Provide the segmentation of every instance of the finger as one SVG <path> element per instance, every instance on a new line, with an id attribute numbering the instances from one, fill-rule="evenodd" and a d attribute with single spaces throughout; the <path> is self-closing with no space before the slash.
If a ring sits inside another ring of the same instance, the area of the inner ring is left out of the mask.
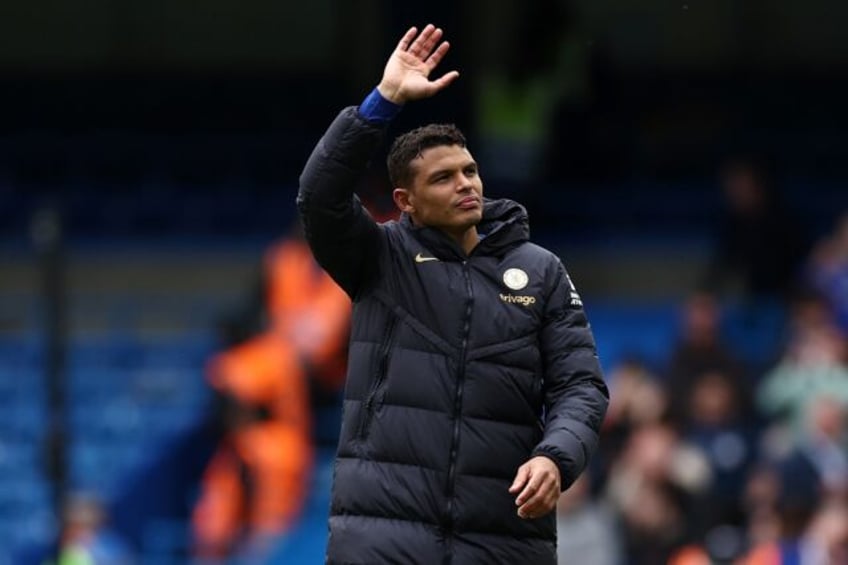
<path id="1" fill-rule="evenodd" d="M 549 514 L 556 505 L 550 503 L 547 499 L 541 499 L 532 504 L 528 503 L 518 508 L 517 515 L 523 519 L 536 519 L 541 518 Z"/>
<path id="2" fill-rule="evenodd" d="M 519 492 L 525 484 L 529 476 L 529 469 L 525 466 L 521 466 L 518 470 L 515 478 L 513 483 L 509 488 L 509 492 L 512 494 Z"/>
<path id="3" fill-rule="evenodd" d="M 553 510 L 556 505 L 559 493 L 555 488 L 554 482 L 545 482 L 534 495 L 518 508 L 518 515 L 524 518 L 537 518 L 543 516 Z"/>
<path id="4" fill-rule="evenodd" d="M 458 71 L 452 71 L 447 73 L 438 79 L 433 81 L 434 91 L 439 91 L 451 84 L 455 79 L 459 77 Z"/>
<path id="5" fill-rule="evenodd" d="M 413 26 L 403 36 L 398 44 L 397 49 L 402 51 L 406 51 L 409 47 L 410 43 L 415 36 L 417 32 L 417 28 Z"/>
<path id="6" fill-rule="evenodd" d="M 440 28 L 436 28 L 427 38 L 425 42 L 423 43 L 421 57 L 424 58 L 428 57 L 441 39 L 443 35 L 443 30 Z"/>
<path id="7" fill-rule="evenodd" d="M 432 52 L 425 62 L 429 69 L 435 68 L 443 58 L 450 48 L 450 44 L 448 41 L 444 41 Z"/>
<path id="8" fill-rule="evenodd" d="M 543 481 L 543 477 L 538 473 L 532 473 L 524 488 L 516 499 L 516 505 L 520 506 L 524 504 L 540 491 L 542 487 Z"/>
<path id="9" fill-rule="evenodd" d="M 423 47 L 429 37 L 435 29 L 435 26 L 428 24 L 421 32 L 415 40 L 413 41 L 408 50 L 409 52 L 418 56 L 423 57 L 427 54 L 423 52 Z"/>
<path id="10" fill-rule="evenodd" d="M 518 515 L 523 518 L 530 518 L 530 519 L 542 517 L 552 511 L 556 505 L 557 495 L 551 485 L 545 485 L 522 505 L 518 509 Z"/>

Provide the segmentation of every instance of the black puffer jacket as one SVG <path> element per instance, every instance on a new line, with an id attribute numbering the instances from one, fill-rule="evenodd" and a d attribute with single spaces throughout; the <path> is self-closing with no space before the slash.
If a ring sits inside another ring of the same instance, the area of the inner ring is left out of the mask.
<path id="1" fill-rule="evenodd" d="M 355 300 L 342 428 L 335 467 L 327 563 L 472 564 L 510 563 L 555 564 L 555 513 L 533 520 L 519 519 L 509 487 L 519 466 L 535 455 L 546 455 L 558 463 L 564 489 L 581 473 L 594 449 L 608 400 L 591 333 L 579 299 L 558 257 L 528 241 L 527 214 L 521 206 L 508 200 L 486 201 L 479 231 L 487 235 L 469 256 L 438 230 L 414 227 L 408 218 L 378 226 L 367 214 L 352 191 L 382 135 L 381 128 L 362 119 L 354 108 L 348 108 L 336 119 L 316 147 L 301 177 L 298 204 L 308 239 L 319 262 Z"/>

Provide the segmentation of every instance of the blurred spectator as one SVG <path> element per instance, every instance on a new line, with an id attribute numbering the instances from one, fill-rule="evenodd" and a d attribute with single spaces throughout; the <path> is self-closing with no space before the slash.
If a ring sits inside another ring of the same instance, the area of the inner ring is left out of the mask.
<path id="1" fill-rule="evenodd" d="M 516 5 L 508 21 L 502 22 L 513 31 L 505 35 L 506 47 L 496 65 L 481 74 L 477 86 L 476 144 L 478 156 L 488 181 L 498 187 L 498 192 L 502 194 L 528 189 L 543 178 L 545 171 L 545 159 L 553 133 L 552 122 L 556 108 L 568 89 L 582 82 L 563 75 L 569 71 L 568 58 L 575 47 L 566 41 L 569 36 L 572 16 L 563 0 L 541 0 Z"/>
<path id="2" fill-rule="evenodd" d="M 611 389 L 610 401 L 603 427 L 604 441 L 599 443 L 595 464 L 601 468 L 600 474 L 605 475 L 624 450 L 634 432 L 644 425 L 658 424 L 665 420 L 668 412 L 668 396 L 655 376 L 651 374 L 643 363 L 635 359 L 629 359 L 623 361 L 610 372 L 608 377 Z"/>
<path id="3" fill-rule="evenodd" d="M 703 543 L 691 543 L 674 552 L 667 565 L 723 565 L 738 564 L 737 558 L 742 556 L 746 548 L 745 544 L 744 531 L 739 528 L 724 525 L 716 528 L 706 534 Z M 698 510 L 704 506 L 698 506 Z"/>
<path id="4" fill-rule="evenodd" d="M 625 552 L 632 564 L 666 563 L 673 551 L 691 537 L 691 522 L 686 510 L 693 499 L 702 496 L 711 481 L 709 464 L 700 451 L 681 441 L 677 433 L 666 424 L 650 424 L 641 427 L 632 434 L 624 450 L 610 471 L 605 495 L 621 517 L 625 543 Z"/>
<path id="5" fill-rule="evenodd" d="M 789 338 L 783 357 L 776 367 L 766 375 L 757 390 L 757 403 L 763 414 L 789 427 L 793 439 L 800 435 L 809 419 L 808 411 L 818 397 L 827 396 L 843 406 L 848 405 L 848 366 L 846 362 L 847 342 L 836 326 L 827 304 L 820 296 L 810 294 L 799 297 L 793 305 L 791 313 Z"/>
<path id="6" fill-rule="evenodd" d="M 646 564 L 651 563 L 663 563 L 668 560 L 674 548 L 686 538 L 685 513 L 681 493 L 673 484 L 664 481 L 646 483 L 633 492 L 633 501 L 623 510 L 624 540 L 627 554 L 632 563 Z"/>
<path id="7" fill-rule="evenodd" d="M 630 429 L 648 424 L 657 423 L 664 419 L 668 410 L 668 399 L 656 376 L 652 374 L 642 362 L 635 359 L 628 359 L 623 361 L 611 371 L 609 378 L 616 393 L 611 399 L 606 418 L 606 426 L 611 427 L 619 426 Z"/>
<path id="8" fill-rule="evenodd" d="M 724 165 L 720 173 L 720 181 L 725 203 L 725 210 L 719 226 L 718 240 L 706 277 L 707 287 L 717 290 L 723 288 L 728 281 L 746 297 L 769 296 L 785 296 L 795 284 L 806 247 L 805 235 L 799 220 L 785 210 L 763 167 L 750 160 L 734 160 Z"/>
<path id="9" fill-rule="evenodd" d="M 744 509 L 742 505 L 742 495 L 746 477 L 754 457 L 754 437 L 741 411 L 741 401 L 735 381 L 725 373 L 714 371 L 701 374 L 693 384 L 690 396 L 685 404 L 690 415 L 683 437 L 687 443 L 699 449 L 709 463 L 711 480 L 709 486 L 692 502 L 700 510 L 692 515 L 691 522 L 695 535 L 699 538 L 719 540 L 722 547 L 709 547 L 712 557 L 733 557 L 735 551 L 741 550 L 741 529 L 744 524 Z M 729 540 L 727 536 L 735 536 L 735 541 Z"/>
<path id="10" fill-rule="evenodd" d="M 747 519 L 747 538 L 749 545 L 754 546 L 772 542 L 780 538 L 780 522 L 778 514 L 778 500 L 781 490 L 781 480 L 774 466 L 761 460 L 749 473 L 744 486 L 743 502 L 746 509 Z"/>
<path id="11" fill-rule="evenodd" d="M 844 333 L 848 334 L 848 213 L 845 213 L 837 224 L 833 232 L 818 242 L 814 249 L 809 262 L 807 277 L 809 284 L 827 298 L 836 316 L 837 322 Z"/>
<path id="12" fill-rule="evenodd" d="M 818 510 L 807 530 L 807 537 L 811 552 L 823 563 L 843 564 L 848 563 L 848 503 L 843 499 L 834 498 L 825 502 Z"/>
<path id="13" fill-rule="evenodd" d="M 273 333 L 266 333 L 220 354 L 212 361 L 208 374 L 211 386 L 220 394 L 223 438 L 202 478 L 201 493 L 193 514 L 197 555 L 207 558 L 221 558 L 248 550 L 253 554 L 260 552 L 295 522 L 305 498 L 312 458 L 307 384 L 295 350 Z"/>
<path id="14" fill-rule="evenodd" d="M 679 426 L 688 426 L 691 413 L 687 402 L 691 397 L 693 383 L 697 377 L 709 372 L 718 372 L 728 377 L 728 383 L 732 388 L 737 416 L 744 419 L 749 411 L 750 393 L 742 363 L 733 351 L 723 342 L 720 331 L 720 310 L 717 298 L 709 292 L 701 291 L 692 294 L 684 305 L 681 325 L 680 336 L 672 351 L 666 372 L 666 381 L 671 400 L 670 404 L 672 420 Z"/>
<path id="15" fill-rule="evenodd" d="M 725 548 L 720 547 L 719 536 L 708 537 L 705 543 L 686 546 L 673 556 L 668 565 L 712 565 L 716 563 L 732 563 L 740 565 L 840 565 L 846 562 L 846 541 L 848 537 L 848 516 L 843 499 L 834 498 L 820 504 L 818 480 L 814 470 L 802 458 L 790 457 L 778 463 L 761 467 L 750 478 L 745 499 L 750 511 L 748 540 L 752 549 L 739 556 L 740 542 L 735 531 L 723 533 Z"/>
<path id="16" fill-rule="evenodd" d="M 106 510 L 96 498 L 82 494 L 70 495 L 64 509 L 63 522 L 63 530 L 61 535 L 58 565 L 130 565 L 136 562 L 134 555 L 126 541 L 116 532 L 109 527 Z"/>
<path id="17" fill-rule="evenodd" d="M 316 381 L 326 389 L 336 390 L 343 384 L 346 367 L 346 352 L 351 310 L 350 299 L 317 264 L 307 244 L 299 237 L 292 237 L 277 244 L 270 249 L 265 260 L 268 330 L 276 334 L 294 347 L 311 381 Z"/>
<path id="18" fill-rule="evenodd" d="M 713 565 L 712 559 L 706 549 L 698 545 L 687 545 L 677 551 L 669 558 L 668 565 Z"/>
<path id="19" fill-rule="evenodd" d="M 848 409 L 846 403 L 828 396 L 820 396 L 812 399 L 804 434 L 801 440 L 800 449 L 816 470 L 820 478 L 821 486 L 824 491 L 842 496 L 848 494 L 848 428 L 846 428 L 846 416 Z"/>
<path id="20" fill-rule="evenodd" d="M 846 402 L 827 393 L 815 392 L 816 384 L 806 383 L 815 390 L 803 394 L 801 428 L 786 441 L 776 442 L 772 436 L 766 436 L 766 453 L 774 462 L 759 469 L 749 480 L 746 492 L 746 504 L 749 510 L 749 538 L 753 548 L 742 564 L 747 565 L 797 563 L 819 565 L 847 563 L 848 524 L 845 507 L 848 490 L 848 433 L 846 429 Z M 793 386 L 793 393 L 801 395 L 802 391 Z M 818 360 L 821 351 L 811 357 Z M 808 325 L 811 319 L 801 317 Z"/>
<path id="21" fill-rule="evenodd" d="M 759 497 L 758 511 L 770 516 L 771 526 L 751 534 L 752 548 L 741 561 L 741 565 L 841 565 L 844 561 L 830 559 L 826 556 L 834 548 L 826 546 L 839 542 L 839 532 L 831 529 L 832 521 L 822 513 L 822 521 L 816 519 L 824 508 L 819 478 L 815 470 L 804 457 L 796 454 L 785 458 L 762 470 L 760 480 L 766 479 L 759 486 L 754 498 Z M 753 519 L 751 525 L 759 525 Z"/>
<path id="22" fill-rule="evenodd" d="M 266 252 L 259 295 L 239 317 L 231 319 L 228 327 L 236 343 L 210 361 L 207 378 L 221 399 L 218 411 L 223 433 L 221 444 L 203 476 L 200 495 L 193 517 L 197 555 L 206 558 L 224 558 L 233 554 L 260 562 L 275 540 L 290 528 L 299 515 L 308 490 L 313 458 L 311 404 L 315 393 L 337 390 L 343 381 L 351 301 L 319 266 L 297 231 L 292 236 L 277 243 Z"/>
<path id="23" fill-rule="evenodd" d="M 265 331 L 273 331 L 293 345 L 302 361 L 311 385 L 318 383 L 324 391 L 336 391 L 344 381 L 347 342 L 351 306 L 349 298 L 316 263 L 308 246 L 303 239 L 300 223 L 294 225 L 289 235 L 271 245 L 264 255 L 259 273 L 243 306 L 222 321 L 221 328 L 224 343 L 230 345 L 239 343 Z"/>
<path id="24" fill-rule="evenodd" d="M 616 519 L 608 505 L 602 501 L 596 501 L 591 497 L 590 475 L 584 472 L 573 485 L 560 496 L 557 507 L 557 532 L 558 558 L 560 563 L 582 563 L 596 565 L 620 565 L 624 559 Z"/>

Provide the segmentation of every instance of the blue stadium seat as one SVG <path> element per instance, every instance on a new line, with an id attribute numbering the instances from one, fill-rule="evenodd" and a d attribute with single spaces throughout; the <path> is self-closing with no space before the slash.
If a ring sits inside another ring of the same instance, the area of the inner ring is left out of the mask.
<path id="1" fill-rule="evenodd" d="M 26 441 L 33 442 L 43 437 L 46 431 L 49 419 L 45 402 L 23 402 L 0 409 L 0 439 L 5 438 L 11 440 Z"/>
<path id="2" fill-rule="evenodd" d="M 69 353 L 69 368 L 74 369 L 93 369 L 134 367 L 139 365 L 143 349 L 138 341 L 120 336 L 111 336 L 106 338 L 79 339 L 72 342 Z M 111 305 L 116 308 L 121 305 Z"/>
<path id="3" fill-rule="evenodd" d="M 786 321 L 788 313 L 785 306 L 774 301 L 760 301 L 746 304 L 739 303 L 731 305 L 728 309 L 724 318 L 722 330 L 727 342 L 732 344 L 734 348 L 756 372 L 762 371 L 776 361 L 786 337 Z"/>
<path id="4" fill-rule="evenodd" d="M 44 380 L 44 374 L 40 371 L 20 366 L 16 367 L 4 365 L 0 365 L 0 406 L 6 406 L 32 402 L 37 403 L 43 401 L 47 392 Z"/>
<path id="5" fill-rule="evenodd" d="M 38 474 L 30 470 L 15 477 L 3 476 L 7 474 L 0 471 L 0 565 L 4 558 L 11 558 L 14 550 L 28 544 L 42 544 L 54 538 L 57 532 L 57 525 L 55 513 L 52 508 L 52 489 L 48 482 Z"/>
<path id="6" fill-rule="evenodd" d="M 26 440 L 29 438 L 0 439 L 0 481 L 7 478 L 16 479 L 30 475 L 44 469 L 42 447 L 39 443 Z"/>
<path id="7" fill-rule="evenodd" d="M 16 371 L 21 370 L 38 371 L 43 366 L 44 346 L 38 338 L 24 334 L 0 339 L 0 371 Z M 18 299 L 14 302 L 19 303 Z"/>
<path id="8" fill-rule="evenodd" d="M 69 449 L 69 478 L 71 486 L 74 490 L 88 491 L 93 492 L 106 499 L 114 493 L 126 475 L 145 460 L 147 455 L 143 445 L 119 439 L 104 441 L 86 441 L 72 442 Z"/>
<path id="9" fill-rule="evenodd" d="M 602 302 L 587 302 L 586 307 L 597 343 L 599 355 L 607 375 L 619 363 L 626 358 L 631 357 L 638 358 L 657 371 L 665 362 L 669 351 L 675 342 L 678 326 L 678 307 L 676 302 L 648 304 L 623 304 L 612 301 Z"/>
<path id="10" fill-rule="evenodd" d="M 161 563 L 177 563 L 180 558 L 188 553 L 190 541 L 190 526 L 186 521 L 167 519 L 155 519 L 146 525 L 142 537 L 142 548 L 143 562 L 159 565 Z"/>

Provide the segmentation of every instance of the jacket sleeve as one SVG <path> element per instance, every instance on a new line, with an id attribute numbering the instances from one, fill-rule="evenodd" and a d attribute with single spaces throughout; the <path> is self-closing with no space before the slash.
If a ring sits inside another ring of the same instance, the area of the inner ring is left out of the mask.
<path id="1" fill-rule="evenodd" d="M 603 378 L 593 336 L 580 300 L 562 264 L 557 260 L 557 272 L 553 290 L 547 303 L 544 325 L 540 337 L 540 347 L 543 360 L 543 390 L 545 406 L 545 425 L 543 439 L 534 450 L 533 455 L 544 455 L 556 461 L 560 471 L 562 490 L 568 488 L 585 468 L 597 445 L 599 433 L 609 400 L 609 393 Z"/>
<path id="2" fill-rule="evenodd" d="M 381 227 L 375 222 L 354 193 L 354 189 L 367 167 L 369 161 L 382 139 L 383 127 L 364 120 L 355 107 L 347 107 L 340 113 L 317 144 L 308 160 L 300 177 L 297 205 L 306 238 L 318 262 L 350 297 L 355 298 L 377 274 Z"/>

